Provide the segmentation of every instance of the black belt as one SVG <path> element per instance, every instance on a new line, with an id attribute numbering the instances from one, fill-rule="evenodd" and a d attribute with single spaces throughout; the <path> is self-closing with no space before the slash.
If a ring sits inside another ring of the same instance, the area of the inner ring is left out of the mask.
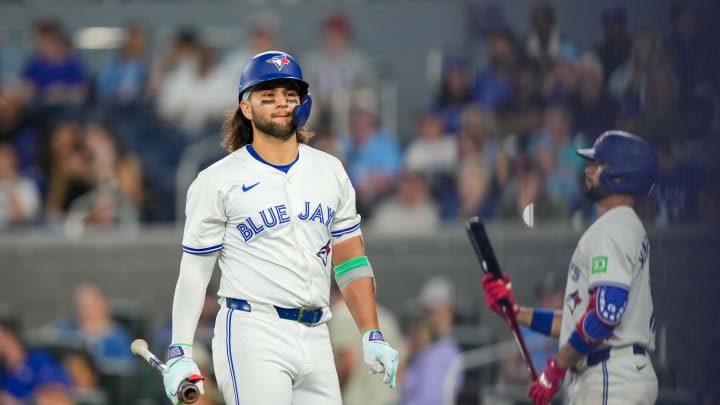
<path id="1" fill-rule="evenodd" d="M 296 321 L 303 324 L 312 325 L 319 323 L 323 315 L 323 310 L 315 308 L 284 308 L 276 306 L 273 306 L 280 318 Z M 251 312 L 251 305 L 246 300 L 230 298 L 225 298 L 226 304 L 228 308 Z"/>
<path id="2" fill-rule="evenodd" d="M 587 366 L 590 367 L 596 365 L 605 360 L 609 359 L 612 346 L 604 349 L 591 353 L 587 356 Z M 636 344 L 632 345 L 634 355 L 646 355 L 646 350 L 643 346 Z"/>

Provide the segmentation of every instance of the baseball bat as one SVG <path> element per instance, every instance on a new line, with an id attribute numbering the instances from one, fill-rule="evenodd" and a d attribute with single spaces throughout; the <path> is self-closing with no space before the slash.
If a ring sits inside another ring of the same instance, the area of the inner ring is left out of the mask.
<path id="1" fill-rule="evenodd" d="M 160 360 L 149 350 L 147 342 L 142 339 L 135 339 L 131 345 L 131 352 L 136 355 L 141 357 L 149 364 L 162 374 L 167 373 L 167 365 Z M 181 402 L 179 403 L 190 404 L 195 403 L 200 397 L 200 392 L 198 387 L 192 382 L 186 379 L 180 383 L 177 392 L 178 398 Z"/>
<path id="2" fill-rule="evenodd" d="M 502 279 L 503 275 L 495 255 L 483 222 L 477 217 L 473 217 L 466 221 L 466 231 L 484 272 L 492 274 L 495 279 Z M 533 381 L 537 380 L 537 374 L 518 325 L 515 313 L 508 299 L 504 298 L 499 302 L 503 312 L 503 316 L 511 330 L 514 339 L 526 366 L 528 374 Z"/>

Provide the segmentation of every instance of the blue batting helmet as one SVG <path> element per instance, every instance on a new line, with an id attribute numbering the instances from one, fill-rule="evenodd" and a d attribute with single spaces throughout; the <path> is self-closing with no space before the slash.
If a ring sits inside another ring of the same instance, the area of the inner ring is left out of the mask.
<path id="1" fill-rule="evenodd" d="M 600 175 L 599 179 L 602 185 L 612 193 L 627 194 L 646 194 L 650 192 L 658 172 L 658 162 L 656 153 L 647 141 L 635 135 L 622 131 L 612 130 L 604 133 L 598 137 L 592 148 L 578 149 L 576 153 L 586 159 L 594 160 L 608 165 Z"/>
<path id="2" fill-rule="evenodd" d="M 268 51 L 256 55 L 246 64 L 241 75 L 238 90 L 238 97 L 241 102 L 244 92 L 250 90 L 254 86 L 264 82 L 280 79 L 287 79 L 292 80 L 297 83 L 301 96 L 301 101 L 299 106 L 295 107 L 293 114 L 294 121 L 298 127 L 302 127 L 309 117 L 312 101 L 311 96 L 308 90 L 309 84 L 303 80 L 301 68 L 293 56 L 280 51 Z"/>

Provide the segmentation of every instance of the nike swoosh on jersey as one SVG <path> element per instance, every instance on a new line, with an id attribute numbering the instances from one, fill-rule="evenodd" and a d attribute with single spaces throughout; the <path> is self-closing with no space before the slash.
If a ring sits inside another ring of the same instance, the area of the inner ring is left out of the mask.
<path id="1" fill-rule="evenodd" d="M 261 182 L 257 182 L 257 183 L 247 186 L 244 184 L 243 183 L 242 188 L 243 192 L 246 192 L 258 185 Z"/>
<path id="2" fill-rule="evenodd" d="M 649 363 L 646 363 L 642 365 L 636 365 L 636 369 L 639 371 L 640 371 L 645 368 L 648 364 Z"/>

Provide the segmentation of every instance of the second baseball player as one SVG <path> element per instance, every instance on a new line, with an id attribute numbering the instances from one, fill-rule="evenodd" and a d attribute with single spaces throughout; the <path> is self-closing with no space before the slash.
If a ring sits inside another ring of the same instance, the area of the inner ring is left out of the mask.
<path id="1" fill-rule="evenodd" d="M 585 171 L 585 193 L 596 205 L 599 217 L 582 236 L 571 259 L 565 293 L 565 305 L 562 312 L 515 306 L 518 322 L 546 335 L 559 336 L 560 348 L 556 356 L 548 359 L 545 370 L 530 388 L 529 395 L 536 405 L 547 405 L 558 390 L 569 373 L 569 397 L 571 405 L 586 404 L 653 404 L 657 398 L 658 382 L 648 353 L 654 349 L 655 321 L 650 286 L 650 244 L 644 228 L 632 206 L 637 196 L 649 193 L 658 170 L 656 153 L 644 139 L 621 131 L 608 131 L 599 137 L 592 148 L 576 151 L 588 161 Z M 490 275 L 483 279 L 487 305 L 497 313 L 500 299 L 506 297 L 514 304 L 509 278 L 495 279 Z"/>

